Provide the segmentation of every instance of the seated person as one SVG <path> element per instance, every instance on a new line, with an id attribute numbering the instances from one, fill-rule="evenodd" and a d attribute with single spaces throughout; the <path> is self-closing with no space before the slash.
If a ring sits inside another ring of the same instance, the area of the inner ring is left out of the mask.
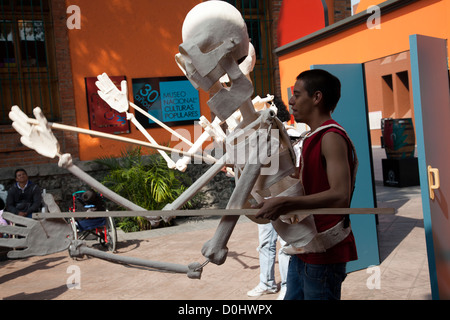
<path id="1" fill-rule="evenodd" d="M 27 172 L 23 169 L 17 169 L 15 172 L 15 177 L 16 183 L 9 189 L 6 202 L 6 211 L 20 216 L 31 218 L 33 213 L 39 212 L 42 206 L 42 192 L 40 187 L 32 182 L 28 178 Z"/>
<path id="2" fill-rule="evenodd" d="M 92 211 L 106 211 L 105 206 L 103 200 L 100 195 L 96 191 L 89 190 L 76 197 L 76 211 L 85 211 L 87 212 Z M 77 220 L 78 226 L 80 231 L 89 230 L 106 225 L 106 219 L 102 217 L 100 218 L 89 218 Z"/>

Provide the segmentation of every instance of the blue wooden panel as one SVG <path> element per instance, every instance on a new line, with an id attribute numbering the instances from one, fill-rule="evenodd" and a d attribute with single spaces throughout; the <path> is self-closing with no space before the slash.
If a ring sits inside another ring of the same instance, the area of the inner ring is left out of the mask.
<path id="1" fill-rule="evenodd" d="M 336 121 L 342 125 L 347 132 L 354 143 L 359 161 L 359 166 L 356 181 L 356 185 L 351 207 L 356 208 L 375 208 L 375 193 L 372 158 L 367 106 L 366 102 L 364 72 L 363 64 L 339 64 L 337 65 L 315 65 L 310 68 L 315 69 L 323 69 L 331 73 L 340 79 L 341 83 L 341 98 L 335 111 L 332 116 Z M 359 260 L 347 263 L 347 271 L 350 272 L 366 268 L 372 265 L 376 265 L 380 264 L 378 240 L 375 215 L 351 215 L 352 230 L 355 236 Z"/>
<path id="2" fill-rule="evenodd" d="M 450 264 L 449 260 L 450 244 L 450 228 L 448 200 L 450 193 L 450 167 L 448 159 L 450 158 L 450 128 L 448 124 L 450 117 L 450 104 L 447 49 L 447 40 L 420 35 L 411 35 L 410 40 L 411 73 L 414 104 L 415 124 L 416 130 L 420 178 L 425 235 L 426 239 L 431 290 L 433 299 L 450 299 Z M 430 199 L 427 167 L 439 168 L 440 186 L 436 191 L 434 199 Z"/>

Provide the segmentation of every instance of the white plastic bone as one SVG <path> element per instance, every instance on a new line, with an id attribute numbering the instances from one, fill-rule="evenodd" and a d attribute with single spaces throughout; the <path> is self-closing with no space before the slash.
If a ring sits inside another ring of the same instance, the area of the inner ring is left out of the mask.
<path id="1" fill-rule="evenodd" d="M 54 158 L 60 154 L 60 147 L 56 138 L 49 127 L 47 120 L 39 107 L 35 108 L 33 112 L 38 122 L 36 125 L 31 125 L 27 122 L 28 116 L 17 106 L 13 106 L 9 114 L 10 119 L 13 121 L 12 126 L 21 136 L 20 141 L 26 146 L 31 149 L 33 149 L 40 154 L 49 158 Z"/>
<path id="2" fill-rule="evenodd" d="M 197 152 L 198 150 L 202 148 L 203 143 L 205 143 L 210 137 L 210 133 L 206 131 L 205 130 L 195 142 L 193 146 L 188 150 L 188 152 L 193 153 Z M 179 171 L 183 172 L 187 169 L 187 165 L 191 162 L 191 158 L 186 156 L 184 156 L 176 162 L 176 167 Z"/>
<path id="3" fill-rule="evenodd" d="M 277 109 L 272 103 L 274 96 L 269 94 L 264 98 L 259 97 L 261 96 L 256 96 L 252 101 L 252 102 L 254 106 L 255 110 L 260 111 L 268 108 L 275 107 L 275 109 Z"/>
<path id="4" fill-rule="evenodd" d="M 233 6 L 221 1 L 208 1 L 199 4 L 188 13 L 184 22 L 182 32 L 183 42 L 180 46 L 180 53 L 176 55 L 176 61 L 185 74 L 194 86 L 209 92 L 211 97 L 208 104 L 212 112 L 223 121 L 227 122 L 229 133 L 227 139 L 227 162 L 235 164 L 236 186 L 226 208 L 242 208 L 248 205 L 248 201 L 252 194 L 256 195 L 266 193 L 273 196 L 268 188 L 295 170 L 295 156 L 289 141 L 283 134 L 279 137 L 270 136 L 270 129 L 285 130 L 281 122 L 268 115 L 275 112 L 269 110 L 261 120 L 251 99 L 253 88 L 247 72 L 242 70 L 237 61 L 244 57 L 249 57 L 248 36 L 242 16 Z M 202 248 L 203 255 L 213 263 L 220 264 L 225 261 L 227 253 L 226 245 L 236 223 L 236 217 L 224 216 L 221 221 L 213 237 Z M 266 136 L 266 146 L 261 145 L 261 149 L 268 153 L 274 144 L 279 144 L 278 149 L 264 157 L 253 149 L 250 153 L 242 155 L 241 151 L 250 146 L 249 138 Z M 275 161 L 281 166 L 273 175 L 272 179 L 261 179 L 261 171 Z M 272 97 L 262 99 L 261 105 L 267 110 L 267 103 Z M 233 150 L 237 150 L 242 159 L 233 154 Z M 259 187 L 266 188 L 262 191 Z"/>
<path id="5" fill-rule="evenodd" d="M 99 88 L 98 93 L 101 98 L 113 109 L 120 113 L 126 113 L 127 119 L 131 121 L 142 134 L 153 144 L 157 144 L 156 140 L 151 136 L 148 132 L 137 120 L 134 115 L 128 112 L 129 107 L 127 85 L 127 83 L 124 79 L 121 83 L 121 88 L 120 92 L 116 86 L 111 80 L 105 72 L 97 77 L 96 86 Z M 166 160 L 168 167 L 172 169 L 176 167 L 175 163 L 164 151 L 158 150 L 162 157 Z"/>
<path id="6" fill-rule="evenodd" d="M 249 53 L 249 40 L 244 20 L 237 9 L 223 1 L 208 1 L 199 4 L 188 14 L 183 25 L 183 42 L 180 46 L 180 53 L 176 55 L 176 61 L 193 85 L 210 93 L 211 98 L 208 104 L 221 121 L 229 120 L 230 124 L 235 123 L 233 130 L 226 138 L 227 154 L 216 160 L 212 167 L 172 203 L 167 205 L 163 210 L 179 209 L 216 175 L 226 165 L 234 164 L 236 174 L 236 186 L 226 208 L 237 209 L 248 207 L 250 198 L 258 199 L 268 196 L 276 196 L 285 192 L 297 192 L 298 185 L 285 184 L 287 178 L 295 169 L 295 156 L 284 128 L 280 121 L 276 119 L 272 110 L 263 110 L 257 113 L 251 99 L 253 89 L 248 77 L 238 66 L 238 61 Z M 76 175 L 94 185 L 84 173 L 72 163 L 71 155 L 59 153 L 59 145 L 50 130 L 47 122 L 40 118 L 38 123 L 31 122 L 19 114 L 20 124 L 16 125 L 28 146 L 32 147 L 35 141 L 40 144 L 41 135 L 53 144 L 42 152 L 48 156 L 60 156 L 60 166 L 68 168 Z M 239 216 L 224 216 L 221 221 L 214 235 L 202 248 L 203 255 L 211 262 L 221 264 L 225 261 L 228 250 L 226 246 Z M 126 87 L 122 82 L 120 91 L 114 87 L 104 87 L 105 98 L 119 105 L 119 110 L 128 110 L 129 102 L 125 105 Z M 233 150 L 242 151 L 251 146 L 254 138 L 262 143 L 243 155 L 243 159 L 233 157 Z M 261 173 L 275 162 L 279 165 L 276 171 L 269 175 Z M 221 84 L 220 80 L 225 74 L 231 83 L 229 87 Z M 272 128 L 280 131 L 279 137 L 270 133 Z"/>
<path id="7" fill-rule="evenodd" d="M 220 125 L 220 119 L 216 118 L 215 119 L 212 124 L 203 116 L 200 119 L 199 123 L 205 130 L 200 136 L 194 143 L 188 151 L 190 153 L 196 153 L 197 151 L 202 149 L 202 145 L 211 137 L 216 141 L 224 141 L 225 135 L 221 129 L 219 125 Z M 191 157 L 185 156 L 176 162 L 176 168 L 180 171 L 184 172 L 187 168 L 187 166 L 191 161 Z"/>
<path id="8" fill-rule="evenodd" d="M 256 63 L 256 55 L 254 47 L 250 42 L 249 45 L 249 49 L 248 54 L 244 61 L 239 64 L 239 67 L 241 71 L 247 78 L 247 79 L 251 81 L 250 76 L 250 74 L 253 70 Z M 220 78 L 220 82 L 224 84 L 231 82 L 227 74 L 226 74 Z"/>
<path id="9" fill-rule="evenodd" d="M 212 123 L 211 123 L 203 116 L 201 116 L 199 122 L 203 129 L 209 133 L 209 134 L 218 144 L 222 144 L 225 140 L 226 139 L 226 135 L 220 126 L 221 122 L 219 118 L 216 117 Z"/>
<path id="10" fill-rule="evenodd" d="M 51 129 L 50 125 L 38 106 L 33 111 L 36 118 L 37 122 L 33 121 L 17 106 L 13 106 L 9 115 L 10 119 L 14 122 L 12 125 L 21 136 L 21 142 L 31 149 L 46 157 L 52 158 L 59 157 L 58 165 L 66 169 L 93 188 L 105 195 L 105 197 L 129 210 L 140 211 L 145 209 L 137 205 L 115 193 L 93 178 L 74 164 L 70 154 L 61 154 L 59 144 Z M 146 217 L 155 227 L 159 223 L 160 217 Z"/>

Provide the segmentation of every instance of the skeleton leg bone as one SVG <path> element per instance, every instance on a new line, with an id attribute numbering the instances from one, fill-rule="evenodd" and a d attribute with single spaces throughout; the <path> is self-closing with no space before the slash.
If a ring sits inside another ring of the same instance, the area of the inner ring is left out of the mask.
<path id="1" fill-rule="evenodd" d="M 200 279 L 203 266 L 199 263 L 195 262 L 188 265 L 183 265 L 165 262 L 161 262 L 142 259 L 131 257 L 121 256 L 97 250 L 87 247 L 83 241 L 73 241 L 69 248 L 69 253 L 71 257 L 82 257 L 86 255 L 106 260 L 117 263 L 127 264 L 128 265 L 146 267 L 160 271 L 188 274 L 186 275 L 192 279 Z"/>
<path id="2" fill-rule="evenodd" d="M 219 265 L 223 264 L 226 259 L 228 251 L 227 244 L 230 237 L 239 218 L 239 216 L 224 216 L 220 222 L 213 237 L 205 243 L 202 249 L 202 253 L 209 261 Z M 245 183 L 238 183 L 229 200 L 227 209 L 238 209 L 243 208 L 247 201 L 253 187 L 259 175 L 261 165 L 257 164 L 247 164 L 244 169 L 243 174 L 246 180 L 239 180 Z"/>

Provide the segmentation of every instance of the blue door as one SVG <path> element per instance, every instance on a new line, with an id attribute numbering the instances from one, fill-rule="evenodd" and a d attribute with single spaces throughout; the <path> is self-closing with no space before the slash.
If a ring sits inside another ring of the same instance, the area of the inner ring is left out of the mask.
<path id="1" fill-rule="evenodd" d="M 359 166 L 356 181 L 356 186 L 351 205 L 354 208 L 374 208 L 376 203 L 373 170 L 368 114 L 368 110 L 366 102 L 364 73 L 362 64 L 340 64 L 336 65 L 314 65 L 311 69 L 324 69 L 331 73 L 340 79 L 341 83 L 341 98 L 335 111 L 332 116 L 338 123 L 342 125 L 347 132 L 354 143 L 359 161 Z M 358 256 L 358 260 L 347 263 L 347 272 L 363 269 L 380 263 L 377 232 L 375 215 L 372 214 L 368 215 L 350 215 L 352 228 L 356 241 Z"/>
<path id="2" fill-rule="evenodd" d="M 449 212 L 450 194 L 450 113 L 449 76 L 448 70 L 447 43 L 446 39 L 440 39 L 419 35 L 411 35 L 410 40 L 411 72 L 413 93 L 420 180 L 425 231 L 432 295 L 432 299 L 450 299 L 450 216 Z"/>

